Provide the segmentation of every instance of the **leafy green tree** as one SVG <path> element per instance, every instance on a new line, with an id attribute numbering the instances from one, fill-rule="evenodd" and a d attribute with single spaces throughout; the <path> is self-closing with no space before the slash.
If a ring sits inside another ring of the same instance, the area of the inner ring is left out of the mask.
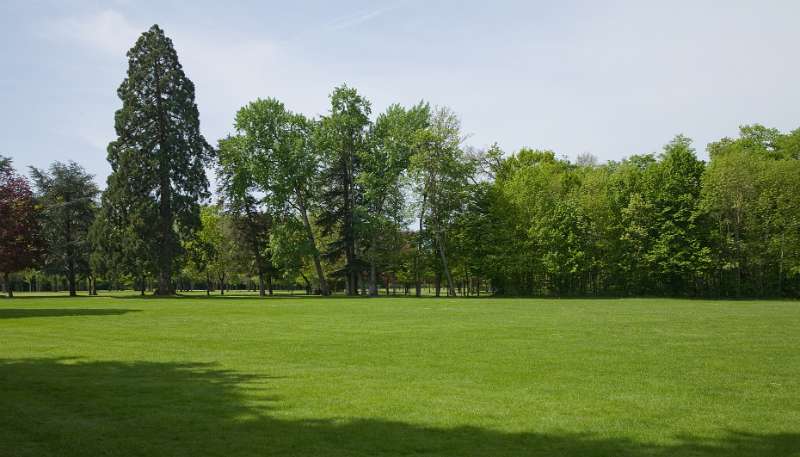
<path id="1" fill-rule="evenodd" d="M 217 175 L 220 185 L 220 193 L 229 214 L 233 216 L 234 227 L 244 242 L 242 248 L 251 254 L 255 271 L 258 277 L 260 296 L 272 295 L 272 276 L 273 272 L 269 244 L 269 232 L 272 217 L 263 208 L 263 200 L 256 197 L 258 189 L 251 166 L 249 153 L 242 148 L 243 142 L 229 139 L 220 140 L 217 154 L 218 164 Z"/>
<path id="2" fill-rule="evenodd" d="M 428 127 L 430 116 L 430 106 L 424 102 L 409 109 L 394 104 L 378 117 L 370 133 L 371 149 L 362 150 L 359 159 L 361 166 L 361 172 L 357 178 L 357 183 L 363 191 L 363 227 L 362 232 L 367 242 L 366 256 L 370 265 L 369 279 L 370 295 L 377 296 L 377 266 L 380 258 L 388 258 L 392 249 L 398 246 L 392 242 L 405 224 L 403 178 L 415 149 L 415 140 L 421 130 Z"/>
<path id="3" fill-rule="evenodd" d="M 653 243 L 646 255 L 654 273 L 655 287 L 671 295 L 688 294 L 694 286 L 694 279 L 707 268 L 710 261 L 708 247 L 704 245 L 701 232 L 707 227 L 697 218 L 702 176 L 706 166 L 696 158 L 689 139 L 680 134 L 665 147 L 659 161 L 651 166 L 646 173 L 648 202 L 654 206 L 654 217 L 649 221 L 655 225 Z"/>
<path id="4" fill-rule="evenodd" d="M 787 283 L 797 276 L 797 257 L 800 247 L 797 243 L 800 197 L 797 186 L 797 176 L 800 171 L 796 138 L 797 131 L 785 135 L 775 130 L 756 125 L 742 127 L 738 139 L 725 138 L 708 146 L 712 159 L 703 177 L 702 206 L 713 222 L 711 245 L 718 288 L 722 293 L 740 295 L 785 295 L 793 288 L 797 294 L 797 282 L 787 290 Z"/>
<path id="5" fill-rule="evenodd" d="M 460 122 L 455 114 L 447 108 L 438 108 L 432 115 L 429 127 L 418 132 L 415 139 L 415 153 L 411 160 L 411 171 L 420 203 L 419 209 L 420 233 L 426 225 L 430 232 L 441 263 L 442 270 L 447 281 L 448 295 L 455 295 L 455 290 L 446 252 L 447 235 L 457 211 L 463 202 L 469 179 L 474 173 L 474 164 L 467 159 L 461 146 L 463 141 L 460 128 Z"/>
<path id="6" fill-rule="evenodd" d="M 313 145 L 312 137 L 315 125 L 305 117 L 287 110 L 281 102 L 273 99 L 259 99 L 242 108 L 237 114 L 236 122 L 237 136 L 222 141 L 222 149 L 234 149 L 245 155 L 253 181 L 273 207 L 286 216 L 297 217 L 302 224 L 314 266 L 321 294 L 326 296 L 330 293 L 318 247 L 317 237 L 312 226 L 310 214 L 318 199 L 319 167 L 320 158 Z"/>
<path id="7" fill-rule="evenodd" d="M 37 191 L 37 197 L 43 208 L 43 228 L 42 233 L 47 246 L 44 262 L 45 269 L 58 274 L 64 274 L 68 282 L 69 296 L 75 296 L 77 279 L 79 275 L 91 276 L 90 263 L 91 242 L 88 235 L 97 211 L 96 198 L 99 191 L 93 180 L 93 176 L 87 173 L 81 166 L 74 162 L 63 163 L 55 161 L 46 172 L 32 167 L 31 171 Z"/>
<path id="8" fill-rule="evenodd" d="M 224 295 L 228 277 L 235 269 L 237 247 L 234 242 L 234 237 L 231 220 L 217 205 L 201 207 L 201 229 L 197 232 L 195 244 L 191 252 L 196 255 L 199 251 L 201 260 L 210 282 L 212 274 L 218 282 L 221 295 Z"/>
<path id="9" fill-rule="evenodd" d="M 158 277 L 157 295 L 168 295 L 174 293 L 172 275 L 179 252 L 181 237 L 189 238 L 199 225 L 199 201 L 208 197 L 208 184 L 204 169 L 205 164 L 213 152 L 199 131 L 199 114 L 195 103 L 194 84 L 185 76 L 171 41 L 158 26 L 154 26 L 142 34 L 128 54 L 129 64 L 127 77 L 117 91 L 123 105 L 115 114 L 116 140 L 108 145 L 108 159 L 112 168 L 106 193 L 108 204 L 119 214 L 109 220 L 137 228 L 132 234 L 141 242 L 142 250 L 134 255 L 150 258 Z"/>

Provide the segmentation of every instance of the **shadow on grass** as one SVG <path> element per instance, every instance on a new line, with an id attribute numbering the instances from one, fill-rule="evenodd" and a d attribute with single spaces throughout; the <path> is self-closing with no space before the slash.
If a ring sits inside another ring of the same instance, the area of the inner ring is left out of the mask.
<path id="1" fill-rule="evenodd" d="M 678 437 L 671 445 L 655 445 L 622 438 L 612 438 L 583 434 L 504 433 L 477 427 L 433 428 L 376 419 L 309 420 L 287 420 L 279 418 L 281 398 L 269 395 L 271 378 L 244 375 L 203 364 L 85 362 L 78 359 L 26 359 L 0 361 L 0 454 L 14 456 L 76 456 L 99 455 L 142 456 L 162 455 L 177 456 L 394 456 L 399 455 L 456 457 L 461 456 L 619 456 L 642 457 L 693 456 L 786 457 L 796 455 L 800 445 L 800 434 L 759 434 L 730 431 L 721 439 L 704 439 L 690 436 Z"/>
<path id="2" fill-rule="evenodd" d="M 100 316 L 121 315 L 134 312 L 139 312 L 142 310 L 134 309 L 115 309 L 111 308 L 107 309 L 75 308 L 55 308 L 51 309 L 39 308 L 0 308 L 0 319 L 14 319 L 25 318 L 48 317 L 92 316 Z"/>

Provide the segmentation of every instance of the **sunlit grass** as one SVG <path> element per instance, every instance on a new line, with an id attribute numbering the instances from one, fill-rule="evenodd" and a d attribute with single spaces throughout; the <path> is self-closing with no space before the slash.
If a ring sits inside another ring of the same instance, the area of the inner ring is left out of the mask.
<path id="1" fill-rule="evenodd" d="M 207 298 L 198 290 L 183 298 L 161 299 L 128 293 L 69 299 L 55 294 L 0 301 L 0 455 L 447 455 L 630 455 L 634 456 L 669 455 L 800 455 L 800 302 L 637 299 L 626 300 L 321 298 L 283 296 L 261 299 L 243 293 Z"/>

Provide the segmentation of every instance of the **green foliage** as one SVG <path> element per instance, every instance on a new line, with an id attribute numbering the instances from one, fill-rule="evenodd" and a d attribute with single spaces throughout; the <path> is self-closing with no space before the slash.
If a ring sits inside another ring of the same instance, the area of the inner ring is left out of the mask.
<path id="1" fill-rule="evenodd" d="M 354 295 L 358 293 L 359 279 L 363 264 L 359 256 L 358 238 L 363 220 L 363 190 L 358 181 L 363 167 L 361 158 L 368 154 L 370 147 L 369 134 L 371 103 L 353 88 L 343 85 L 334 89 L 330 97 L 330 112 L 320 120 L 320 127 L 316 133 L 316 145 L 320 150 L 324 159 L 321 180 L 323 191 L 321 198 L 326 204 L 321 209 L 319 220 L 324 235 L 333 235 L 335 239 L 327 246 L 326 257 L 332 261 L 342 258 L 346 259 L 344 271 L 336 272 L 345 278 L 347 295 Z"/>
<path id="2" fill-rule="evenodd" d="M 89 276 L 91 246 L 89 234 L 97 211 L 96 198 L 99 191 L 93 180 L 93 176 L 89 174 L 79 165 L 74 162 L 64 163 L 56 162 L 46 171 L 32 168 L 31 172 L 37 189 L 37 197 L 42 207 L 43 228 L 42 233 L 47 246 L 46 254 L 44 258 L 44 268 L 47 272 L 65 275 L 68 279 L 70 296 L 76 295 L 76 282 L 79 275 Z"/>
<path id="3" fill-rule="evenodd" d="M 115 114 L 116 140 L 108 145 L 108 159 L 112 168 L 104 201 L 111 206 L 107 209 L 114 214 L 107 219 L 111 223 L 134 228 L 127 235 L 136 238 L 140 250 L 136 255 L 148 259 L 158 276 L 158 294 L 169 294 L 173 293 L 172 272 L 176 268 L 175 261 L 181 251 L 180 239 L 190 238 L 199 225 L 199 201 L 208 196 L 208 184 L 204 168 L 213 151 L 199 131 L 199 114 L 194 99 L 194 85 L 184 74 L 171 40 L 155 25 L 142 34 L 128 54 L 128 75 L 117 91 L 123 105 Z"/>

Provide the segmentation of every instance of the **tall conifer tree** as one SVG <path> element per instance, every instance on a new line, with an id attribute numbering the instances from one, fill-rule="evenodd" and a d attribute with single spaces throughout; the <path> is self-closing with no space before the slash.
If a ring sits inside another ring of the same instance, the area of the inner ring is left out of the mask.
<path id="1" fill-rule="evenodd" d="M 113 170 L 108 179 L 107 200 L 115 211 L 125 215 L 123 223 L 135 228 L 136 235 L 142 241 L 143 251 L 141 255 L 150 259 L 155 268 L 158 278 L 157 295 L 173 294 L 172 274 L 175 258 L 180 252 L 180 239 L 191 235 L 199 226 L 199 201 L 208 197 L 208 183 L 203 164 L 214 152 L 200 133 L 198 108 L 195 103 L 194 84 L 185 76 L 171 41 L 156 24 L 142 34 L 128 54 L 129 63 L 128 74 L 117 92 L 124 105 L 115 114 L 116 140 L 108 145 L 108 158 Z"/>

